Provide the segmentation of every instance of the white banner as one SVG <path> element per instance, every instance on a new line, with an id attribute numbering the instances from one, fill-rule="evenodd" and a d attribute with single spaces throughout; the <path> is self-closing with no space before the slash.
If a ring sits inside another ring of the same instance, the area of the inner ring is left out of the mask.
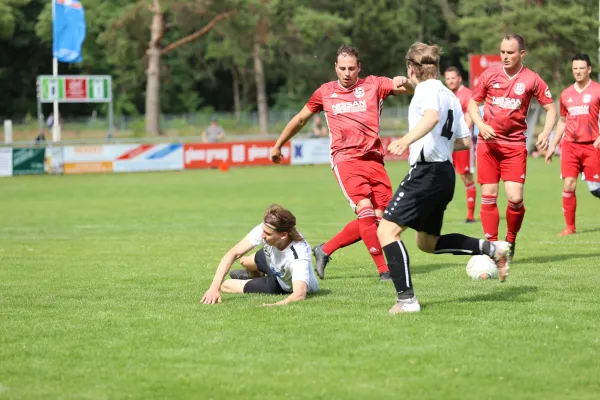
<path id="1" fill-rule="evenodd" d="M 294 165 L 323 164 L 328 164 L 331 162 L 330 153 L 330 138 L 315 138 L 313 139 L 293 139 L 291 142 L 291 164 Z"/>
<path id="2" fill-rule="evenodd" d="M 12 176 L 12 165 L 13 163 L 12 158 L 13 152 L 12 148 L 8 147 L 9 148 L 0 148 L 0 177 Z"/>
<path id="3" fill-rule="evenodd" d="M 153 171 L 184 170 L 183 144 L 160 144 L 152 147 L 132 157 L 125 159 L 117 159 L 113 161 L 113 172 L 120 172 Z"/>

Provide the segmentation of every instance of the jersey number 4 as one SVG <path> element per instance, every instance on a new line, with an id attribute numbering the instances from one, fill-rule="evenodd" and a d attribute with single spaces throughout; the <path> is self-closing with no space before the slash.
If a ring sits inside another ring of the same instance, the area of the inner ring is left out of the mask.
<path id="1" fill-rule="evenodd" d="M 453 114 L 453 110 L 451 108 L 449 111 L 448 109 L 448 114 L 447 119 L 442 129 L 441 136 L 446 138 L 450 141 L 453 135 L 452 129 L 454 120 Z"/>

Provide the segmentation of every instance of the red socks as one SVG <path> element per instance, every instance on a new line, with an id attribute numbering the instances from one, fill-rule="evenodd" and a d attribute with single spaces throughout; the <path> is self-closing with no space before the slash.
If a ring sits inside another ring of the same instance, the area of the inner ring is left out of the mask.
<path id="1" fill-rule="evenodd" d="M 364 207 L 358 213 L 358 222 L 360 234 L 361 237 L 376 265 L 379 273 L 388 272 L 389 270 L 382 251 L 377 234 L 377 220 L 374 209 L 371 207 Z"/>
<path id="2" fill-rule="evenodd" d="M 514 243 L 516 239 L 517 234 L 521 228 L 525 213 L 525 208 L 522 201 L 518 203 L 514 203 L 509 201 L 508 206 L 506 211 L 507 233 L 506 241 Z"/>
<path id="3" fill-rule="evenodd" d="M 340 232 L 327 242 L 323 246 L 323 250 L 327 255 L 331 255 L 337 250 L 344 247 L 348 246 L 361 240 L 361 236 L 359 228 L 359 221 L 356 219 L 354 219 L 345 226 Z"/>
<path id="4" fill-rule="evenodd" d="M 563 191 L 562 206 L 564 216 L 566 224 L 566 227 L 572 231 L 576 231 L 575 222 L 575 218 L 577 205 L 576 194 L 575 192 L 571 192 Z"/>
<path id="5" fill-rule="evenodd" d="M 476 188 L 476 184 L 472 183 L 470 185 L 466 186 L 466 192 L 467 206 L 468 210 L 467 219 L 473 220 L 474 218 L 475 205 L 477 189 Z"/>
<path id="6" fill-rule="evenodd" d="M 499 213 L 496 202 L 497 200 L 497 196 L 491 196 L 482 194 L 481 203 L 480 217 L 484 232 L 485 238 L 490 241 L 498 241 L 498 236 Z"/>

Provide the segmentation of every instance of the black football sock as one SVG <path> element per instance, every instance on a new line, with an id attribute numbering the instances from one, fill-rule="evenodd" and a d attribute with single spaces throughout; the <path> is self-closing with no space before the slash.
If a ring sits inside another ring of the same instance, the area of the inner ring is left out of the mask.
<path id="1" fill-rule="evenodd" d="M 441 235 L 436 243 L 435 254 L 473 255 L 482 255 L 484 254 L 493 257 L 495 252 L 495 246 L 487 240 L 479 239 L 456 233 Z"/>
<path id="2" fill-rule="evenodd" d="M 594 196 L 598 198 L 600 198 L 600 189 L 597 189 L 590 192 L 593 196 Z"/>
<path id="3" fill-rule="evenodd" d="M 414 292 L 410 273 L 409 262 L 409 255 L 402 241 L 398 241 L 387 244 L 383 249 L 387 262 L 387 263 L 399 300 L 409 299 L 414 296 Z"/>

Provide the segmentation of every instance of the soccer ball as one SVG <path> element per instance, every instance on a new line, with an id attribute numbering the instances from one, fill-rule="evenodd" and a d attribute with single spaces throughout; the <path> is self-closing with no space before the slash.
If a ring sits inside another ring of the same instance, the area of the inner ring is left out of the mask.
<path id="1" fill-rule="evenodd" d="M 467 274 L 471 279 L 476 280 L 481 280 L 494 279 L 498 278 L 498 269 L 494 261 L 489 256 L 485 255 L 475 255 L 470 258 L 467 264 L 466 269 Z"/>

